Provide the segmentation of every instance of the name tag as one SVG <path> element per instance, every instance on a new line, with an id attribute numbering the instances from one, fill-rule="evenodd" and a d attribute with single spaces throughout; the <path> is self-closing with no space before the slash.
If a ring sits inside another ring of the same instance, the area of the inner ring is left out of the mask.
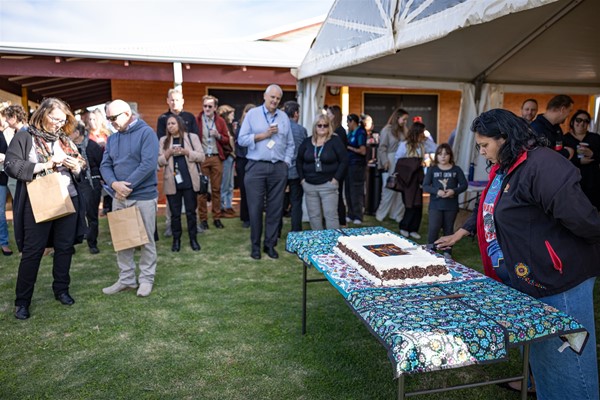
<path id="1" fill-rule="evenodd" d="M 267 144 L 268 149 L 272 149 L 274 147 L 275 143 L 275 142 L 272 138 Z"/>

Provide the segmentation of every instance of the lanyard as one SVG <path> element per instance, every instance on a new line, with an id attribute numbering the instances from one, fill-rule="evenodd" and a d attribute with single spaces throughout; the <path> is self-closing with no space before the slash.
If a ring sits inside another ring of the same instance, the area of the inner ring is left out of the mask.
<path id="1" fill-rule="evenodd" d="M 277 109 L 275 112 L 272 117 L 270 122 L 269 123 L 268 114 L 269 114 L 265 106 L 263 104 L 263 112 L 265 119 L 269 125 L 274 123 L 276 119 L 277 115 Z"/>
<path id="2" fill-rule="evenodd" d="M 314 152 L 314 157 L 316 161 L 320 160 L 320 157 L 324 147 L 324 143 L 320 148 L 317 154 L 317 148 L 316 144 L 313 148 Z"/>
<path id="3" fill-rule="evenodd" d="M 215 120 L 214 118 L 211 120 L 208 119 L 204 113 L 203 116 L 203 120 L 208 130 L 210 131 L 210 130 L 215 128 Z M 212 126 L 209 126 L 209 121 L 212 122 Z"/>

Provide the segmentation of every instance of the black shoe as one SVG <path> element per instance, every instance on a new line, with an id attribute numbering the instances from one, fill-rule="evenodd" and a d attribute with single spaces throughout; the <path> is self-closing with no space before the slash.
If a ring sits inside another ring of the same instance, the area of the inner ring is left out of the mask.
<path id="1" fill-rule="evenodd" d="M 250 221 L 243 221 L 243 228 L 250 228 L 251 224 L 250 226 Z"/>
<path id="2" fill-rule="evenodd" d="M 179 238 L 174 238 L 173 241 L 171 250 L 173 251 L 171 252 L 180 252 L 181 242 Z"/>
<path id="3" fill-rule="evenodd" d="M 96 247 L 89 247 L 89 252 L 92 254 L 98 254 L 100 252 L 98 248 Z"/>
<path id="4" fill-rule="evenodd" d="M 208 222 L 205 220 L 203 221 L 201 221 L 200 225 L 203 230 L 208 230 L 209 228 Z"/>
<path id="5" fill-rule="evenodd" d="M 64 292 L 54 296 L 56 299 L 62 303 L 60 304 L 67 305 L 72 305 L 76 302 L 75 301 L 67 292 Z"/>
<path id="6" fill-rule="evenodd" d="M 274 247 L 263 246 L 263 250 L 269 257 L 273 259 L 277 259 L 279 257 L 278 253 L 275 249 Z"/>
<path id="7" fill-rule="evenodd" d="M 13 253 L 14 252 L 9 249 L 10 250 L 4 250 L 6 249 L 2 248 L 2 254 L 5 256 L 11 256 Z"/>
<path id="8" fill-rule="evenodd" d="M 251 257 L 256 260 L 260 260 L 261 258 L 261 254 L 259 249 L 253 249 L 251 253 Z"/>
<path id="9" fill-rule="evenodd" d="M 196 238 L 192 238 L 191 240 L 190 238 L 190 244 L 193 251 L 199 251 L 201 248 L 200 244 L 198 243 Z"/>
<path id="10" fill-rule="evenodd" d="M 28 306 L 16 306 L 14 315 L 15 315 L 16 318 L 22 320 L 28 319 L 30 316 Z"/>
<path id="11" fill-rule="evenodd" d="M 224 226 L 219 219 L 215 219 L 217 220 L 214 220 L 214 224 L 216 228 L 220 229 L 224 228 Z"/>

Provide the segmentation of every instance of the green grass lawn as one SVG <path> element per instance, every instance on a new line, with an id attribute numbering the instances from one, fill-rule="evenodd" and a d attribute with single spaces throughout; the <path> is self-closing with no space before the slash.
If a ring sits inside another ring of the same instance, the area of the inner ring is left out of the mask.
<path id="1" fill-rule="evenodd" d="M 134 290 L 106 297 L 100 290 L 117 280 L 116 258 L 109 241 L 106 218 L 101 218 L 100 255 L 89 255 L 86 245 L 79 245 L 73 260 L 71 292 L 77 303 L 67 308 L 54 299 L 51 287 L 51 257 L 45 257 L 41 266 L 31 308 L 32 317 L 26 321 L 16 320 L 13 315 L 14 289 L 19 256 L 2 257 L 0 267 L 0 399 L 394 399 L 398 390 L 385 349 L 350 310 L 339 293 L 327 283 L 310 283 L 308 294 L 308 333 L 301 336 L 301 305 L 302 264 L 297 257 L 284 251 L 289 219 L 285 219 L 284 233 L 278 247 L 280 259 L 254 261 L 249 256 L 249 229 L 243 229 L 238 219 L 224 219 L 225 229 L 212 228 L 198 238 L 203 250 L 192 252 L 186 240 L 180 253 L 170 252 L 171 241 L 162 237 L 158 244 L 159 259 L 154 290 L 149 298 L 137 298 Z M 514 350 L 511 361 L 407 377 L 407 390 L 452 385 L 520 373 L 520 359 Z M 494 386 L 419 397 L 425 399 L 518 399 L 518 395 Z M 476 269 L 480 264 L 476 243 L 464 239 L 454 251 L 455 259 Z M 390 220 L 382 225 L 397 232 L 397 225 Z M 378 224 L 373 217 L 366 217 L 365 226 Z M 164 233 L 164 218 L 159 218 L 159 233 Z M 421 230 L 425 241 L 426 215 Z M 311 269 L 310 277 L 316 278 L 320 275 Z"/>

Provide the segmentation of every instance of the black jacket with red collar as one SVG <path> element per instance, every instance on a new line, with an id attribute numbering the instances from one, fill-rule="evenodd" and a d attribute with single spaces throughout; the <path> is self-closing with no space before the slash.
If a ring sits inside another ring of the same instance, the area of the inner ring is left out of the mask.
<path id="1" fill-rule="evenodd" d="M 547 148 L 537 148 L 523 153 L 509 170 L 504 180 L 494 208 L 494 219 L 498 242 L 502 249 L 511 287 L 537 298 L 549 296 L 569 290 L 591 277 L 600 275 L 600 216 L 580 188 L 580 173 L 566 158 Z M 464 229 L 477 232 L 482 259 L 486 275 L 498 279 L 491 265 L 484 236 L 482 210 L 483 204 L 490 183 L 483 191 L 477 214 L 465 223 Z M 488 180 L 491 184 L 496 174 L 498 167 L 493 166 Z"/>

